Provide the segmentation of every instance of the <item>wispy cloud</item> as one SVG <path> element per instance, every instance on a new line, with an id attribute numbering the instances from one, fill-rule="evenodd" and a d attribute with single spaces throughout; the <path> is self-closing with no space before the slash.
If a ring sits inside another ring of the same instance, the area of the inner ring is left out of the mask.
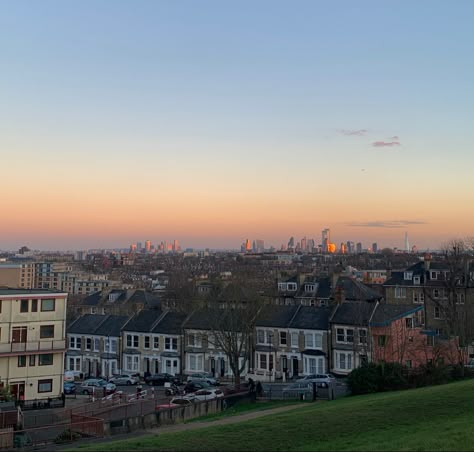
<path id="1" fill-rule="evenodd" d="M 399 146 L 401 145 L 399 141 L 392 141 L 388 142 L 382 141 L 375 141 L 377 142 L 373 142 L 372 145 L 374 147 L 392 147 Z"/>
<path id="2" fill-rule="evenodd" d="M 357 227 L 364 227 L 385 228 L 401 228 L 405 227 L 409 225 L 413 225 L 428 224 L 428 223 L 424 221 L 414 220 L 392 220 L 390 221 L 376 221 L 360 222 L 356 222 L 348 223 L 348 226 Z"/>
<path id="3" fill-rule="evenodd" d="M 395 141 L 399 141 L 399 137 L 397 136 L 393 136 L 389 138 L 390 140 Z"/>
<path id="4" fill-rule="evenodd" d="M 355 130 L 341 129 L 339 131 L 340 134 L 348 136 L 363 136 L 367 134 L 368 130 L 364 129 Z"/>

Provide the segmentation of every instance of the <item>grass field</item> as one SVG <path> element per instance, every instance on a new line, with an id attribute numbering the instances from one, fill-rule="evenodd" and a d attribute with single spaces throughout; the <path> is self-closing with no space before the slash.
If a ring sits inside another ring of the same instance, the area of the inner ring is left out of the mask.
<path id="1" fill-rule="evenodd" d="M 294 405 L 300 402 L 293 400 L 286 400 L 284 401 L 259 401 L 258 403 L 245 401 L 240 401 L 226 410 L 219 412 L 191 419 L 185 422 L 187 423 L 215 421 L 226 417 L 230 417 L 256 411 L 263 411 L 284 406 Z"/>
<path id="2" fill-rule="evenodd" d="M 333 402 L 309 404 L 296 410 L 230 425 L 217 425 L 197 430 L 146 436 L 139 439 L 108 443 L 89 449 L 99 451 L 124 450 L 197 451 L 309 451 L 376 450 L 393 451 L 474 450 L 474 380 L 414 390 L 345 398 Z"/>

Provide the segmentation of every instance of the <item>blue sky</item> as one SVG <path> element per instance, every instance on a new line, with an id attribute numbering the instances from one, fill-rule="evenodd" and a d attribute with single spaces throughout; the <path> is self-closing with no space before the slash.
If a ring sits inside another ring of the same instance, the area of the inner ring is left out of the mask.
<path id="1" fill-rule="evenodd" d="M 43 189 L 45 218 L 35 231 L 17 227 L 41 215 L 21 189 L 9 194 L 3 208 L 21 207 L 0 231 L 4 239 L 0 249 L 24 243 L 52 246 L 51 224 L 77 222 L 76 213 L 106 211 L 100 227 L 94 222 L 83 224 L 96 235 L 82 235 L 75 227 L 61 239 L 61 246 L 108 244 L 179 234 L 181 241 L 192 245 L 239 245 L 242 239 L 263 236 L 276 245 L 291 235 L 319 236 L 320 229 L 329 225 L 341 240 L 363 240 L 368 232 L 357 229 L 351 237 L 346 225 L 354 221 L 388 221 L 405 218 L 427 223 L 413 232 L 422 246 L 434 246 L 448 235 L 467 235 L 474 225 L 474 216 L 462 208 L 474 200 L 471 178 L 474 105 L 474 47 L 474 2 L 286 1 L 86 1 L 40 1 L 0 2 L 0 51 L 3 59 L 0 74 L 0 150 L 7 184 L 53 184 Z M 130 210 L 163 204 L 156 199 L 167 199 L 160 217 L 146 217 L 150 227 L 123 224 L 120 232 L 109 234 L 114 225 L 106 221 L 119 209 Z M 296 219 L 274 229 L 275 213 L 280 201 L 302 200 L 295 208 Z M 242 219 L 241 209 L 229 210 L 217 220 L 212 212 L 228 199 L 257 213 L 255 223 Z M 105 188 L 104 180 L 139 174 L 133 188 Z M 370 237 L 379 236 L 395 247 L 394 238 L 385 230 L 369 230 Z M 188 217 L 181 212 L 191 209 L 187 203 L 203 202 L 201 212 Z M 52 205 L 66 213 L 64 219 L 46 220 L 56 215 Z M 394 141 L 400 145 L 375 147 L 371 143 Z M 179 222 L 170 221 L 179 208 Z M 394 207 L 392 212 L 379 208 L 387 204 Z M 228 197 L 214 197 L 217 190 Z M 188 230 L 182 224 L 195 225 Z"/>

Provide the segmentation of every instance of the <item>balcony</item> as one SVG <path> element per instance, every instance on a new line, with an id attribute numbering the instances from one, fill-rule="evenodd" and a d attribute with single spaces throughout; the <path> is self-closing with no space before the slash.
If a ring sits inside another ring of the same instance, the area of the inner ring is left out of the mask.
<path id="1" fill-rule="evenodd" d="M 26 353 L 32 353 L 55 351 L 62 351 L 66 349 L 66 343 L 65 338 L 61 340 L 46 340 L 26 342 L 22 342 L 8 343 L 0 344 L 0 355 L 16 355 Z"/>

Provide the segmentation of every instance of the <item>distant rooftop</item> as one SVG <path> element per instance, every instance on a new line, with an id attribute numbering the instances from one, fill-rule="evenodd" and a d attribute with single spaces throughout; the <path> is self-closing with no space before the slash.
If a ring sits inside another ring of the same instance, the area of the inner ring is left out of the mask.
<path id="1" fill-rule="evenodd" d="M 7 288 L 0 288 L 0 296 L 16 295 L 20 295 L 43 294 L 64 294 L 67 292 L 47 289 L 29 289 Z"/>

